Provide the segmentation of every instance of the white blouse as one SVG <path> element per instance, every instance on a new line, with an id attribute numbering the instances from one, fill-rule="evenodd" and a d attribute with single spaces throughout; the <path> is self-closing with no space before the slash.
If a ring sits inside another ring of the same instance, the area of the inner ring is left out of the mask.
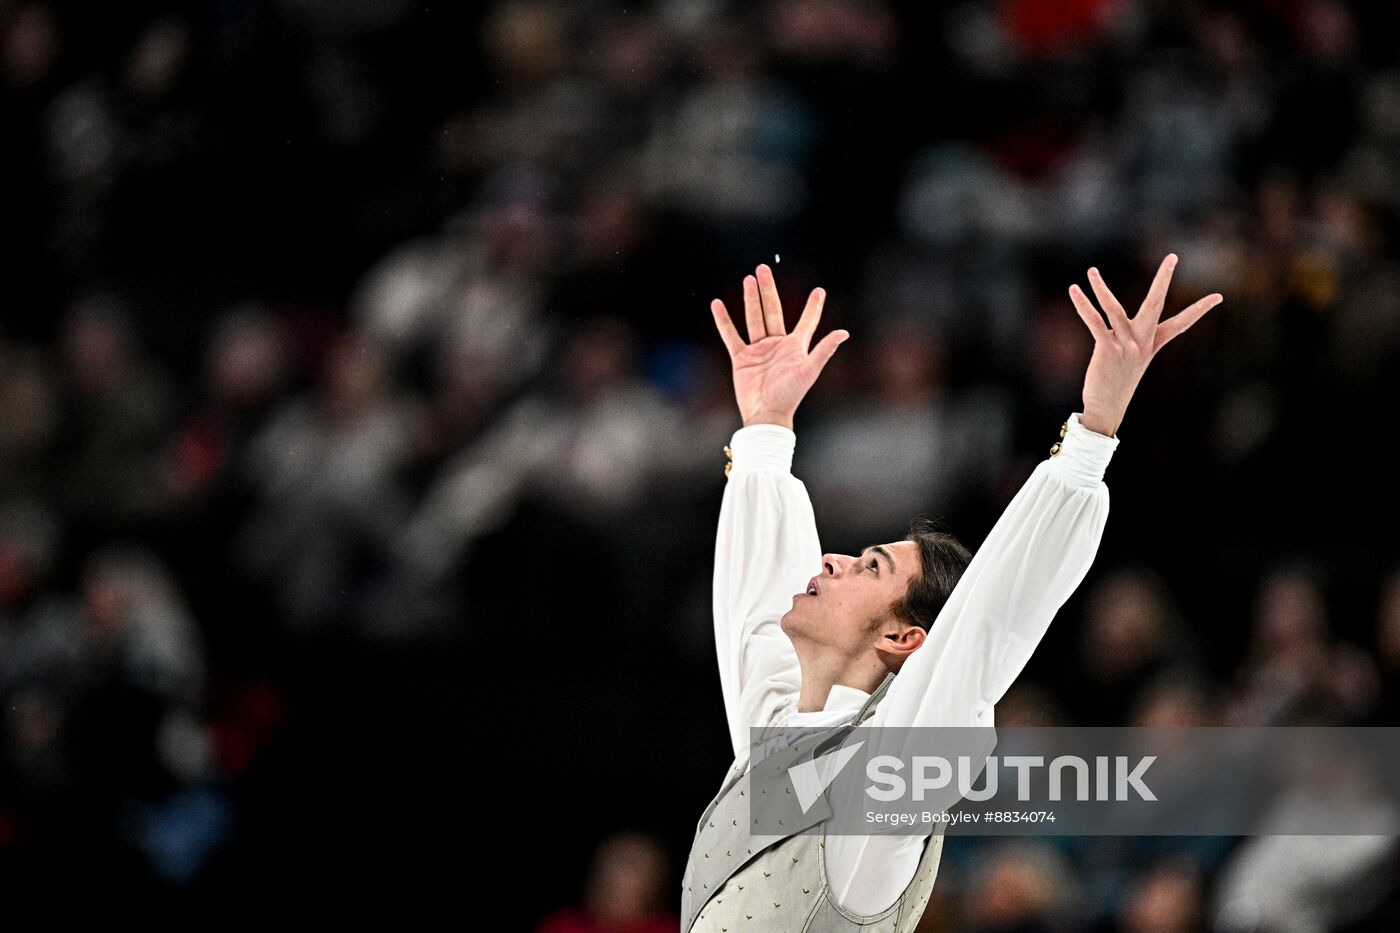
<path id="1" fill-rule="evenodd" d="M 994 707 L 1026 664 L 1055 615 L 1087 573 L 1099 545 L 1110 503 L 1103 475 L 1119 440 L 1086 429 L 1073 413 L 1059 452 L 1039 463 L 974 556 L 921 647 L 908 657 L 867 726 L 992 726 Z M 739 429 L 731 438 L 732 465 L 722 503 L 716 542 L 713 599 L 716 644 L 722 692 L 735 756 L 747 755 L 750 725 L 833 726 L 850 720 L 870 695 L 855 687 L 834 685 L 822 711 L 802 713 L 795 710 L 801 683 L 799 660 L 779 621 L 812 576 L 822 571 L 822 554 L 811 503 L 803 483 L 790 473 L 796 434 L 782 426 L 762 424 Z M 912 879 L 924 847 L 924 835 L 827 836 L 826 871 L 835 901 L 845 910 L 864 917 L 889 908 Z"/>

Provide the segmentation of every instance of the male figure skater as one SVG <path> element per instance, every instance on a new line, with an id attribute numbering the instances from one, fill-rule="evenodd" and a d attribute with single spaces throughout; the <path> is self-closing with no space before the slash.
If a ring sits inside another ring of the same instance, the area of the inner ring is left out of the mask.
<path id="1" fill-rule="evenodd" d="M 1119 441 L 1116 432 L 1139 380 L 1157 352 L 1223 299 L 1211 294 L 1164 321 L 1160 318 L 1177 257 L 1169 254 L 1162 263 L 1138 312 L 1131 319 L 1095 269 L 1087 274 L 1106 320 L 1077 285 L 1070 287 L 1072 303 L 1095 339 L 1083 391 L 1083 411 L 1070 414 L 1054 444 L 1002 515 L 974 558 L 954 538 L 917 523 L 905 539 L 868 547 L 858 556 L 822 553 L 806 488 L 790 473 L 796 408 L 848 333 L 836 329 L 811 348 L 826 294 L 814 289 L 793 332 L 787 331 L 771 269 L 761 264 L 743 283 L 748 342 L 743 341 L 722 301 L 712 302 L 715 323 L 729 353 L 743 427 L 732 436 L 727 484 L 720 513 L 713 587 L 715 633 L 722 691 L 736 762 L 699 824 L 682 885 L 682 932 L 756 930 L 913 930 L 931 893 L 943 834 L 850 836 L 803 833 L 777 837 L 748 834 L 749 727 L 992 726 L 993 708 L 1025 665 L 1056 613 L 1086 574 L 1099 544 L 1110 504 L 1103 473 Z"/>

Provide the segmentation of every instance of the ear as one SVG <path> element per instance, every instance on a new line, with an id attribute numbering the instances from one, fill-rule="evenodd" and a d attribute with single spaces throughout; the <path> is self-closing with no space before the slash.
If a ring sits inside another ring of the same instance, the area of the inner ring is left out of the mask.
<path id="1" fill-rule="evenodd" d="M 883 629 L 875 647 L 892 669 L 897 669 L 909 655 L 923 644 L 927 636 L 925 631 L 917 626 L 895 621 L 891 627 Z"/>

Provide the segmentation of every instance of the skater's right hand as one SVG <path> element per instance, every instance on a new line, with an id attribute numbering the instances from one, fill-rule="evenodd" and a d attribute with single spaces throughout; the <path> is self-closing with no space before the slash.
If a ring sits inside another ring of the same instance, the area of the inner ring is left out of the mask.
<path id="1" fill-rule="evenodd" d="M 745 308 L 749 342 L 743 342 L 722 300 L 713 300 L 711 307 L 715 322 L 732 361 L 736 399 L 745 426 L 768 423 L 792 428 L 794 412 L 840 344 L 850 337 L 846 330 L 831 331 L 809 352 L 810 343 L 820 320 L 826 294 L 823 288 L 814 289 L 792 334 L 787 333 L 772 270 L 762 263 L 743 283 Z"/>

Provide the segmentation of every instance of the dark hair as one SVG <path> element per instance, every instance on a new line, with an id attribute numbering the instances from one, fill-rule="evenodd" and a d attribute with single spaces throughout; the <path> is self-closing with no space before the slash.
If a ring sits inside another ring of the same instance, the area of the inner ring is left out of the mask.
<path id="1" fill-rule="evenodd" d="M 912 522 L 905 536 L 918 546 L 921 565 L 920 573 L 911 580 L 907 592 L 893 607 L 893 614 L 901 621 L 929 631 L 971 559 L 971 552 L 953 536 L 942 530 L 938 523 L 928 518 L 918 518 Z"/>

